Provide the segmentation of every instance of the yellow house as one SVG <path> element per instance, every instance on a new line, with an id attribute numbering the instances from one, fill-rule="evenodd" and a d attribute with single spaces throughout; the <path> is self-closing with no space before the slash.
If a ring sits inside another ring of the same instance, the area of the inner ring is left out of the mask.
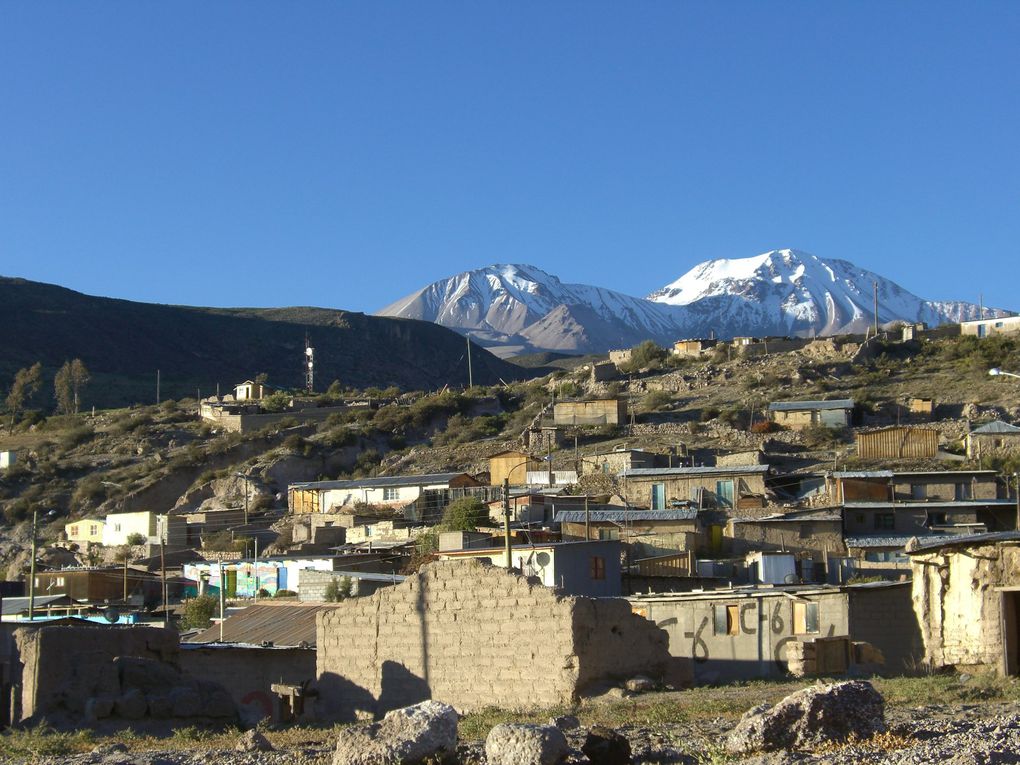
<path id="1" fill-rule="evenodd" d="M 521 486 L 527 483 L 527 472 L 540 470 L 542 463 L 525 452 L 511 450 L 492 455 L 489 460 L 490 486 L 501 486 L 505 478 L 509 479 L 510 486 Z"/>
<path id="2" fill-rule="evenodd" d="M 68 541 L 79 543 L 101 544 L 103 540 L 103 535 L 105 524 L 104 519 L 86 518 L 65 525 L 65 531 Z"/>

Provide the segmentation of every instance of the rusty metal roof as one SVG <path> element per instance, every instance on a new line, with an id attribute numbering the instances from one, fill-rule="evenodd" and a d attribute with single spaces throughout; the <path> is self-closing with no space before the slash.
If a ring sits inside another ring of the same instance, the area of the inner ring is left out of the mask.
<path id="1" fill-rule="evenodd" d="M 275 647 L 298 647 L 305 643 L 309 647 L 316 647 L 316 616 L 321 611 L 338 607 L 335 603 L 283 604 L 262 604 L 249 606 L 239 613 L 230 616 L 223 621 L 223 643 L 238 643 L 259 645 L 270 643 Z M 188 639 L 188 643 L 211 643 L 220 641 L 220 625 L 216 624 Z"/>

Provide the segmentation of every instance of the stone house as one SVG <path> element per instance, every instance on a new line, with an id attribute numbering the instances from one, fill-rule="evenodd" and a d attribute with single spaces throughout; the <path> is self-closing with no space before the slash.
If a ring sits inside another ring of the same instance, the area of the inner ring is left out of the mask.
<path id="1" fill-rule="evenodd" d="M 699 358 L 703 355 L 712 351 L 717 346 L 717 340 L 713 339 L 685 339 L 681 340 L 677 340 L 673 345 L 672 351 L 673 355 L 683 358 Z"/>
<path id="2" fill-rule="evenodd" d="M 923 641 L 925 661 L 934 668 L 955 667 L 961 671 L 987 671 L 1014 676 L 1020 674 L 1020 534 L 1016 531 L 919 542 L 908 549 L 912 571 L 913 605 Z"/>
<path id="3" fill-rule="evenodd" d="M 620 426 L 627 423 L 627 405 L 624 398 L 610 398 L 605 399 L 580 400 L 576 401 L 557 401 L 553 408 L 553 417 L 555 426 L 598 426 L 609 425 Z"/>
<path id="4" fill-rule="evenodd" d="M 619 350 L 610 350 L 608 354 L 609 361 L 617 365 L 626 363 L 630 361 L 632 356 L 632 349 L 621 349 Z"/>
<path id="5" fill-rule="evenodd" d="M 770 420 L 792 430 L 801 430 L 817 426 L 836 428 L 848 427 L 851 423 L 855 402 L 849 399 L 840 400 L 776 402 L 770 403 L 768 408 Z"/>
<path id="6" fill-rule="evenodd" d="M 532 708 L 574 703 L 589 688 L 641 674 L 662 679 L 675 663 L 669 656 L 666 633 L 634 613 L 624 599 L 567 597 L 530 579 L 472 559 L 430 563 L 398 585 L 366 597 L 349 600 L 317 615 L 317 718 L 352 721 L 358 713 L 374 715 L 432 698 L 467 712 L 497 703 L 508 708 Z"/>
<path id="7" fill-rule="evenodd" d="M 1016 457 L 1020 452 L 1020 427 L 997 420 L 970 431 L 967 437 L 967 458 L 978 460 L 985 458 L 1003 458 Z"/>
<path id="8" fill-rule="evenodd" d="M 994 499 L 998 497 L 999 489 L 997 472 L 990 470 L 909 471 L 876 470 L 872 471 L 835 471 L 828 474 L 827 480 L 829 496 L 835 503 L 913 501 L 958 501 Z"/>
<path id="9" fill-rule="evenodd" d="M 656 468 L 640 468 L 625 470 L 619 473 L 623 493 L 630 505 L 657 510 L 688 506 L 726 510 L 761 507 L 765 504 L 765 477 L 769 471 L 768 465 L 745 465 L 740 466 Z"/>
<path id="10" fill-rule="evenodd" d="M 671 554 L 695 549 L 701 538 L 701 531 L 696 510 L 628 510 L 624 508 L 598 505 L 583 509 L 558 510 L 553 521 L 559 524 L 564 541 L 581 539 L 619 540 L 629 546 L 632 559 Z"/>
<path id="11" fill-rule="evenodd" d="M 638 449 L 619 448 L 608 452 L 601 452 L 584 457 L 581 461 L 581 474 L 600 472 L 610 475 L 618 475 L 621 471 L 640 468 L 667 467 L 670 459 L 679 461 L 677 456 L 658 454 Z"/>
<path id="12" fill-rule="evenodd" d="M 806 581 L 821 581 L 825 572 L 825 566 L 829 556 L 840 556 L 846 554 L 843 539 L 843 518 L 837 507 L 814 510 L 803 510 L 757 517 L 736 517 L 728 520 L 723 536 L 721 553 L 729 557 L 740 557 L 752 552 L 772 552 L 787 551 L 797 554 L 801 568 L 800 577 Z"/>

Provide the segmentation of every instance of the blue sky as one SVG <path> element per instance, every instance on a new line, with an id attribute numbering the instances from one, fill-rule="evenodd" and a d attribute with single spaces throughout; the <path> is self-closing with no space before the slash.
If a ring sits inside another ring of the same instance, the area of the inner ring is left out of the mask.
<path id="1" fill-rule="evenodd" d="M 371 312 L 439 277 L 496 262 L 529 262 L 563 278 L 644 296 L 704 260 L 793 247 L 871 268 L 925 298 L 974 300 L 1018 310 L 1020 212 L 1020 4 L 904 2 L 468 2 L 126 3 L 3 3 L 0 10 L 0 273 L 56 283 L 89 293 L 149 301 L 205 305 L 319 305 Z"/>

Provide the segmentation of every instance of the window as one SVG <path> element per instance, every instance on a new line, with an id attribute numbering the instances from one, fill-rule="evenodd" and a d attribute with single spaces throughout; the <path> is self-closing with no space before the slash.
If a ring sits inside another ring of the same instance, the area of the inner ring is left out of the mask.
<path id="1" fill-rule="evenodd" d="M 393 487 L 388 487 L 383 489 L 383 501 L 393 501 L 399 499 L 399 488 Z"/>
<path id="2" fill-rule="evenodd" d="M 114 526 L 114 531 L 116 532 L 120 532 L 121 530 L 121 524 L 117 522 Z"/>
<path id="3" fill-rule="evenodd" d="M 594 580 L 605 580 L 605 561 L 603 557 L 597 556 L 592 556 L 590 560 L 590 578 Z"/>
<path id="4" fill-rule="evenodd" d="M 366 525 L 368 526 L 365 526 L 365 537 L 372 537 L 374 532 L 374 527 L 370 525 Z"/>
<path id="5" fill-rule="evenodd" d="M 620 537 L 618 528 L 612 527 L 614 528 L 598 528 L 598 538 L 603 541 L 612 540 L 618 540 Z"/>
<path id="6" fill-rule="evenodd" d="M 916 500 L 924 500 L 926 497 L 926 486 L 923 484 L 911 484 L 910 488 L 911 494 L 911 499 Z"/>
<path id="7" fill-rule="evenodd" d="M 73 538 L 74 537 L 78 536 L 79 530 L 77 525 L 70 527 L 70 534 Z"/>
<path id="8" fill-rule="evenodd" d="M 59 577 L 56 577 L 56 585 L 57 587 L 61 587 L 65 586 L 65 577 L 61 576 L 57 576 Z"/>
<path id="9" fill-rule="evenodd" d="M 946 522 L 946 517 L 947 517 L 945 512 L 935 512 L 929 514 L 929 525 L 945 525 L 947 521 Z"/>
<path id="10" fill-rule="evenodd" d="M 97 535 L 99 533 L 98 526 L 99 525 L 92 524 L 94 525 L 90 525 L 90 529 L 89 534 L 93 536 Z"/>
<path id="11" fill-rule="evenodd" d="M 793 609 L 794 634 L 813 634 L 819 632 L 819 623 L 818 604 L 814 602 L 794 602 Z"/>
<path id="12" fill-rule="evenodd" d="M 874 528 L 877 530 L 895 530 L 895 515 L 891 513 L 876 513 L 874 517 Z"/>
<path id="13" fill-rule="evenodd" d="M 732 508 L 734 496 L 734 484 L 733 480 L 722 480 L 716 482 L 716 494 L 718 505 L 724 508 Z"/>
<path id="14" fill-rule="evenodd" d="M 967 500 L 972 499 L 972 488 L 970 482 L 959 482 L 955 484 L 955 494 L 954 498 L 957 500 Z"/>
<path id="15" fill-rule="evenodd" d="M 665 510 L 665 483 L 653 483 L 651 487 L 651 510 Z"/>
<path id="16" fill-rule="evenodd" d="M 884 563 L 888 562 L 903 563 L 908 562 L 909 558 L 905 553 L 898 551 L 871 551 L 865 553 L 865 560 L 869 562 Z"/>
<path id="17" fill-rule="evenodd" d="M 740 630 L 739 619 L 739 606 L 735 604 L 714 605 L 714 633 L 717 635 L 738 635 Z"/>

